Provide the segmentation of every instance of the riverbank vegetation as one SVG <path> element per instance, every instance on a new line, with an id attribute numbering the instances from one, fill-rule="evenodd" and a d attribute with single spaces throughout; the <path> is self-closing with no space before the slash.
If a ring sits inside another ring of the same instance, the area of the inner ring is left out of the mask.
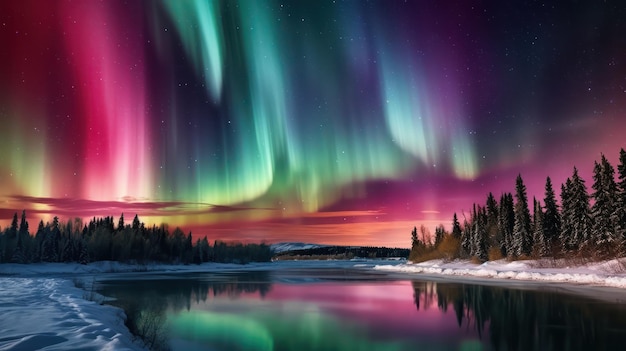
<path id="1" fill-rule="evenodd" d="M 592 191 L 588 191 L 585 181 L 574 166 L 572 175 L 561 185 L 560 205 L 557 201 L 551 178 L 547 176 L 543 200 L 534 198 L 530 207 L 525 184 L 520 174 L 516 179 L 515 194 L 502 193 L 498 202 L 493 194 L 489 192 L 485 204 L 474 204 L 468 216 L 464 214 L 462 225 L 456 213 L 453 217 L 451 231 L 447 232 L 442 225 L 436 228 L 434 238 L 423 225 L 419 231 L 415 226 L 411 234 L 412 247 L 409 260 L 418 262 L 434 259 L 450 259 L 463 258 L 481 262 L 506 258 L 511 260 L 535 258 L 584 258 L 598 261 L 626 256 L 626 151 L 621 148 L 617 170 L 617 180 L 615 169 L 604 155 L 594 165 Z"/>
<path id="2" fill-rule="evenodd" d="M 357 246 L 325 246 L 305 249 L 293 250 L 276 254 L 274 260 L 326 260 L 333 259 L 335 260 L 361 258 L 407 258 L 410 250 L 402 248 L 372 247 Z"/>
<path id="3" fill-rule="evenodd" d="M 69 262 L 76 262 L 84 264 L 95 261 L 112 261 L 146 263 L 152 262 L 184 264 L 210 262 L 226 262 L 241 263 L 270 261 L 272 255 L 269 245 L 257 244 L 227 243 L 216 240 L 211 246 L 206 237 L 193 241 L 191 232 L 185 234 L 179 227 L 170 232 L 166 223 L 159 226 L 145 227 L 136 214 L 131 224 L 126 224 L 123 213 L 115 225 L 114 217 L 94 218 L 84 225 L 80 218 L 62 224 L 56 216 L 50 224 L 40 221 L 34 236 L 30 234 L 25 210 L 19 222 L 17 213 L 13 216 L 12 224 L 0 233 L 0 263 Z"/>

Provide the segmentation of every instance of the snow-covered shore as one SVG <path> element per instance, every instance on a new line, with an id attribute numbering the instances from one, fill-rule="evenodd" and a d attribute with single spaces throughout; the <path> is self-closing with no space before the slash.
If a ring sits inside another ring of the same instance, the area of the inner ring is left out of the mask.
<path id="1" fill-rule="evenodd" d="M 447 262 L 440 260 L 434 260 L 413 264 L 409 263 L 396 265 L 375 265 L 374 270 L 393 272 L 452 277 L 471 277 L 496 279 L 529 281 L 572 284 L 621 288 L 626 288 L 626 260 L 614 260 L 599 262 L 586 263 L 561 260 L 546 260 L 515 261 L 511 262 L 505 260 L 489 261 L 482 264 L 476 264 L 466 260 L 458 260 Z"/>
<path id="2" fill-rule="evenodd" d="M 29 277 L 5 277 L 0 279 L 0 350 L 61 350 L 77 349 L 84 350 L 141 350 L 142 346 L 134 342 L 132 336 L 124 324 L 124 311 L 107 305 L 100 305 L 95 302 L 84 299 L 84 290 L 75 287 L 70 280 L 55 278 Z"/>

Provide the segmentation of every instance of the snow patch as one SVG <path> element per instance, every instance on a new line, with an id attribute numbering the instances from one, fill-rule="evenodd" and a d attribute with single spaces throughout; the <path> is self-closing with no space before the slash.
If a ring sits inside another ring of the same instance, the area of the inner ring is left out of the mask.
<path id="1" fill-rule="evenodd" d="M 133 338 L 123 323 L 125 316 L 123 310 L 107 305 L 102 305 L 83 299 L 84 291 L 74 286 L 70 281 L 58 278 L 0 278 L 0 337 L 0 350 L 34 350 L 44 348 L 48 350 L 90 349 L 97 350 L 142 350 L 141 346 L 133 342 Z"/>
<path id="2" fill-rule="evenodd" d="M 506 260 L 492 261 L 478 265 L 468 261 L 460 260 L 445 262 L 439 259 L 415 264 L 383 265 L 375 265 L 374 270 L 432 275 L 459 276 L 545 282 L 567 283 L 622 288 L 626 288 L 626 272 L 623 267 L 623 262 L 616 260 L 592 263 L 576 267 L 563 266 L 565 262 L 555 263 L 555 267 L 541 268 L 548 266 L 545 262 L 529 261 L 523 261 L 507 262 Z"/>

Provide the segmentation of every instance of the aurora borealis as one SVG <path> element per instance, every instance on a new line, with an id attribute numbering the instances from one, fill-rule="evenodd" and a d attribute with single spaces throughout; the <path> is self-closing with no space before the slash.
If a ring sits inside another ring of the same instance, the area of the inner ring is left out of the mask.
<path id="1" fill-rule="evenodd" d="M 68 1 L 25 0 L 0 2 L 0 224 L 5 227 L 15 212 L 25 208 L 32 228 L 39 219 L 104 216 L 137 215 L 148 224 L 165 222 L 211 239 L 254 241 L 298 241 L 347 244 L 409 246 L 412 226 L 444 224 L 448 227 L 453 212 L 462 212 L 491 192 L 512 191 L 516 174 L 522 173 L 530 194 L 542 198 L 546 175 L 559 187 L 576 165 L 589 183 L 593 163 L 603 152 L 615 166 L 619 149 L 626 146 L 626 5 L 619 2 L 543 4 L 531 2 L 403 1 L 146 0 Z"/>

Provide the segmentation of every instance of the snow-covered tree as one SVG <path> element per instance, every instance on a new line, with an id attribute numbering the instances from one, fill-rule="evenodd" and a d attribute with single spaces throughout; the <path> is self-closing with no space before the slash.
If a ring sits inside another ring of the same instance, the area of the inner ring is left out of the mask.
<path id="1" fill-rule="evenodd" d="M 472 245 L 471 255 L 474 256 L 480 260 L 486 261 L 488 257 L 488 244 L 487 221 L 487 214 L 486 209 L 479 206 L 475 205 L 473 209 L 472 218 Z"/>
<path id="2" fill-rule="evenodd" d="M 620 236 L 620 240 L 624 243 L 626 238 L 626 151 L 622 148 L 620 151 L 619 161 L 619 165 L 617 167 L 618 172 L 617 195 L 617 199 L 618 203 L 617 205 L 619 229 Z"/>
<path id="3" fill-rule="evenodd" d="M 490 247 L 494 246 L 498 246 L 502 239 L 502 234 L 498 227 L 499 219 L 499 213 L 498 204 L 495 198 L 491 192 L 487 195 L 486 206 L 486 221 L 487 245 Z"/>
<path id="4" fill-rule="evenodd" d="M 562 193 L 562 198 L 563 211 L 562 215 L 563 225 L 563 242 L 565 250 L 574 251 L 576 250 L 580 252 L 587 250 L 591 247 L 592 241 L 592 226 L 589 202 L 589 197 L 584 180 L 579 176 L 577 168 L 575 168 L 572 177 L 568 179 Z"/>
<path id="5" fill-rule="evenodd" d="M 574 220 L 572 198 L 571 194 L 572 188 L 572 183 L 571 178 L 567 178 L 566 182 L 561 185 L 561 202 L 562 206 L 561 219 L 561 230 L 559 240 L 562 246 L 562 251 L 569 252 L 572 241 L 572 237 L 574 229 Z"/>
<path id="6" fill-rule="evenodd" d="M 544 257 L 548 255 L 548 250 L 547 239 L 545 235 L 544 214 L 541 206 L 541 202 L 533 198 L 533 252 L 534 255 L 540 257 Z"/>
<path id="7" fill-rule="evenodd" d="M 461 246 L 462 252 L 461 256 L 464 257 L 468 257 L 472 255 L 472 227 L 470 222 L 466 219 L 465 218 L 464 222 L 462 234 L 461 239 Z"/>
<path id="8" fill-rule="evenodd" d="M 561 234 L 561 218 L 556 200 L 556 198 L 551 179 L 547 176 L 545 188 L 545 199 L 544 197 L 545 212 L 543 216 L 544 233 L 546 241 L 545 242 L 547 253 L 552 253 L 557 244 L 559 237 Z"/>
<path id="9" fill-rule="evenodd" d="M 592 196 L 595 201 L 591 209 L 591 214 L 593 219 L 592 226 L 592 240 L 591 245 L 594 245 L 600 255 L 606 255 L 613 251 L 618 240 L 619 220 L 619 214 L 617 208 L 618 203 L 617 192 L 617 186 L 614 178 L 615 170 L 603 154 L 600 163 L 595 162 L 593 175 L 594 183 L 592 187 L 594 191 Z"/>
<path id="10" fill-rule="evenodd" d="M 513 232 L 515 219 L 514 212 L 514 205 L 512 193 L 505 193 L 501 195 L 499 207 L 499 217 L 498 226 L 502 239 L 499 244 L 502 255 L 505 256 L 512 257 L 514 252 L 513 247 Z"/>
<path id="11" fill-rule="evenodd" d="M 513 232 L 513 242 L 512 244 L 515 256 L 527 255 L 525 256 L 531 255 L 532 245 L 532 238 L 530 216 L 526 188 L 523 182 L 521 175 L 518 175 L 516 181 L 516 196 L 515 194 L 516 201 L 514 209 L 514 214 L 515 218 Z"/>

